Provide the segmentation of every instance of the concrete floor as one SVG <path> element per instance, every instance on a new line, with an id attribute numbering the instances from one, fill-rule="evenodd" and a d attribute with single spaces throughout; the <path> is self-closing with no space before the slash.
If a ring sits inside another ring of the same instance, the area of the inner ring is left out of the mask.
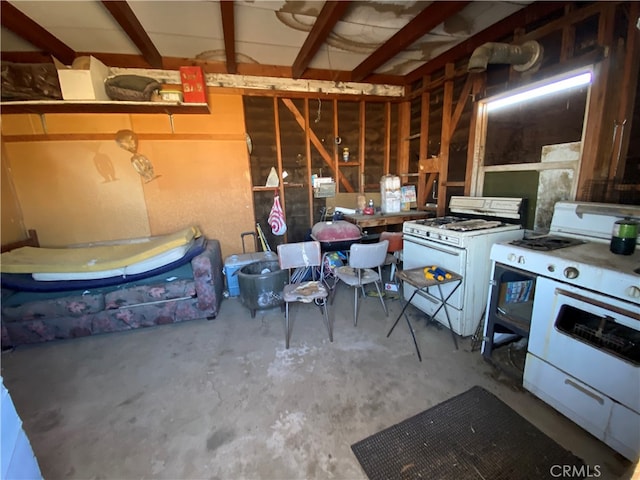
<path id="1" fill-rule="evenodd" d="M 419 310 L 409 308 L 423 354 L 423 363 L 418 361 L 406 323 L 402 321 L 388 339 L 386 333 L 402 308 L 398 300 L 389 300 L 390 317 L 385 317 L 376 298 L 364 299 L 357 328 L 352 324 L 352 291 L 340 285 L 331 311 L 335 316 L 335 339 L 330 343 L 318 308 L 312 305 L 298 306 L 290 350 L 284 350 L 283 315 L 279 309 L 258 312 L 254 319 L 235 297 L 224 301 L 218 318 L 19 348 L 2 354 L 2 376 L 17 408 L 45 478 L 110 479 L 158 478 L 169 479 L 291 479 L 308 478 L 360 479 L 366 478 L 349 445 L 479 384 L 496 395 L 548 435 L 601 472 L 601 479 L 631 478 L 632 464 L 505 377 L 483 360 L 479 352 L 471 352 L 471 339 L 460 339 L 460 350 L 455 351 L 449 330 L 425 323 Z"/>

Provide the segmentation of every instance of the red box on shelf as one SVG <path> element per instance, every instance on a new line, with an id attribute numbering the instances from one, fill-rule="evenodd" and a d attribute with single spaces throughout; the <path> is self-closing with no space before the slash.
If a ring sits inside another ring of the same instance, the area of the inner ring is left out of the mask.
<path id="1" fill-rule="evenodd" d="M 207 103 L 206 85 L 202 68 L 198 66 L 179 67 L 183 91 L 183 98 L 185 103 Z"/>

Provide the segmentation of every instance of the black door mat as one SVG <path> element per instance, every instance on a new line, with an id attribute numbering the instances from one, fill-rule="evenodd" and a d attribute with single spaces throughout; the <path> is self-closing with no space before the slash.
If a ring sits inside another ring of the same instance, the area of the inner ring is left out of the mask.
<path id="1" fill-rule="evenodd" d="M 547 479 L 571 466 L 574 474 L 580 472 L 583 461 L 562 447 L 526 420 L 495 396 L 482 388 L 476 386 L 467 391 L 352 445 L 352 450 L 370 480 L 395 479 L 458 480 L 471 479 L 490 480 Z"/>

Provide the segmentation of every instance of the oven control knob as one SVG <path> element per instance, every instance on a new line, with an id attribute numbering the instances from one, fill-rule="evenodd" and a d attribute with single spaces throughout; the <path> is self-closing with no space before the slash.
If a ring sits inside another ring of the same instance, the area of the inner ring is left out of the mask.
<path id="1" fill-rule="evenodd" d="M 517 257 L 514 253 L 510 253 L 507 258 L 508 258 L 508 261 L 513 262 L 515 262 L 517 258 Z"/>
<path id="2" fill-rule="evenodd" d="M 627 293 L 629 297 L 637 299 L 640 298 L 640 287 L 634 286 L 632 286 L 627 289 Z"/>
<path id="3" fill-rule="evenodd" d="M 547 270 L 552 273 L 555 271 L 555 266 L 553 264 L 549 264 L 547 267 Z"/>
<path id="4" fill-rule="evenodd" d="M 577 268 L 573 267 L 566 267 L 564 271 L 564 276 L 568 279 L 574 279 L 578 277 L 579 275 L 579 271 Z"/>

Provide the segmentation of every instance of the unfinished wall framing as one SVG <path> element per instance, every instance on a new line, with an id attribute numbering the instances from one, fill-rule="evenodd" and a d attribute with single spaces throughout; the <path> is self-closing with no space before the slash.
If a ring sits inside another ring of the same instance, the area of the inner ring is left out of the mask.
<path id="1" fill-rule="evenodd" d="M 322 96 L 258 96 L 254 94 L 243 97 L 247 132 L 252 140 L 253 148 L 250 158 L 256 220 L 263 227 L 271 248 L 286 241 L 302 241 L 306 238 L 312 225 L 323 219 L 327 203 L 326 198 L 314 195 L 312 176 L 331 177 L 335 180 L 337 194 L 349 193 L 353 205 L 344 205 L 355 208 L 357 194 L 380 193 L 380 177 L 388 173 L 397 173 L 400 141 L 398 103 L 390 98 L 354 98 Z M 277 192 L 280 196 L 287 220 L 288 230 L 284 236 L 274 236 L 265 227 L 271 204 L 266 198 Z M 268 188 L 264 184 L 271 167 L 277 171 L 280 181 L 278 187 Z"/>
<path id="2" fill-rule="evenodd" d="M 467 73 L 465 64 L 448 64 L 407 86 L 405 111 L 409 112 L 407 152 L 402 173 L 408 178 L 418 176 L 418 208 L 437 202 L 437 215 L 445 214 L 449 197 L 454 194 L 483 195 L 483 188 L 476 184 L 478 171 L 486 162 L 486 126 L 478 115 L 477 101 L 584 65 L 594 65 L 594 80 L 584 123 L 584 144 L 581 151 L 581 168 L 577 175 L 574 196 L 579 200 L 629 203 L 638 202 L 640 145 L 633 151 L 632 122 L 634 112 L 638 112 L 636 95 L 638 74 L 637 58 L 640 48 L 635 22 L 640 8 L 637 3 L 598 2 L 584 5 L 568 4 L 564 11 L 530 25 L 518 28 L 502 41 L 509 43 L 536 40 L 544 46 L 544 60 L 537 71 L 518 73 L 508 65 L 490 65 L 484 73 Z M 505 142 L 513 141 L 515 123 L 504 122 L 503 130 L 495 134 Z M 438 173 L 420 172 L 416 165 L 437 158 Z M 561 130 L 568 124 L 561 116 L 549 114 L 547 126 Z M 521 156 L 526 152 L 514 145 L 509 155 Z M 526 135 L 533 135 L 533 130 L 527 129 Z M 614 83 L 624 88 L 610 88 Z M 508 170 L 512 167 L 496 167 Z"/>

